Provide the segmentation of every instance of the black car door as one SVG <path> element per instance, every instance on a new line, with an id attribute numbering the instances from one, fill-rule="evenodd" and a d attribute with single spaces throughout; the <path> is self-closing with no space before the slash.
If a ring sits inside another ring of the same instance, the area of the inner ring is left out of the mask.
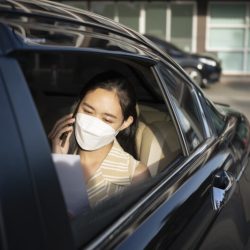
<path id="1" fill-rule="evenodd" d="M 194 89 L 190 86 L 175 72 L 162 66 L 158 71 L 161 81 L 166 86 L 166 92 L 171 100 L 177 118 L 176 123 L 181 130 L 187 152 L 185 159 L 176 166 L 176 171 L 170 176 L 166 176 L 165 182 L 161 187 L 161 192 L 158 199 L 165 201 L 160 205 L 154 211 L 132 235 L 120 245 L 120 249 L 220 249 L 241 249 L 244 245 L 242 237 L 242 231 L 245 225 L 244 213 L 238 184 L 236 180 L 241 165 L 236 163 L 233 151 L 230 146 L 230 139 L 233 135 L 236 123 L 236 119 L 232 117 L 225 122 L 223 130 L 219 136 L 215 137 L 211 132 L 207 124 L 203 122 L 205 118 L 195 94 Z"/>
<path id="2" fill-rule="evenodd" d="M 0 105 L 1 125 L 0 136 L 1 140 L 0 155 L 0 202 L 1 206 L 0 213 L 0 228 L 2 249 L 74 249 L 72 235 L 67 217 L 65 206 L 62 195 L 50 155 L 49 145 L 48 144 L 30 94 L 21 71 L 16 61 L 13 59 L 5 57 L 0 57 Z"/>
<path id="3" fill-rule="evenodd" d="M 239 188 L 239 174 L 242 169 L 242 164 L 237 159 L 232 141 L 235 137 L 235 131 L 238 125 L 238 120 L 236 116 L 228 116 L 222 129 L 219 134 L 215 134 L 207 129 L 206 137 L 211 138 L 212 142 L 205 152 L 210 154 L 200 167 L 200 172 L 204 171 L 208 174 L 206 178 L 207 186 L 201 194 L 207 194 L 207 199 L 203 206 L 207 203 L 207 207 L 200 209 L 203 213 L 199 216 L 199 211 L 191 221 L 198 220 L 197 225 L 189 224 L 185 230 L 188 236 L 189 242 L 193 242 L 190 246 L 188 245 L 184 248 L 219 249 L 239 249 L 243 248 L 247 238 L 243 239 L 244 232 L 247 226 Z M 176 110 L 183 109 L 183 117 L 179 115 L 180 124 L 183 129 L 186 141 L 189 148 L 189 152 L 195 152 L 195 148 L 192 145 L 192 141 L 189 136 L 190 132 L 185 131 L 185 126 L 181 120 L 185 115 L 187 119 L 191 121 L 191 125 L 198 134 L 198 122 L 205 124 L 205 128 L 209 128 L 205 121 L 207 116 L 204 115 L 202 107 L 196 101 L 192 101 L 197 94 L 194 89 L 189 88 L 193 93 L 185 96 L 182 90 L 189 91 L 186 84 L 184 88 L 184 81 L 176 72 L 168 71 L 168 78 L 164 73 L 165 68 L 160 68 L 164 81 L 167 85 L 171 82 L 173 83 L 168 88 L 175 103 Z M 206 230 L 200 240 L 196 235 L 204 230 Z M 182 237 L 177 241 L 181 248 L 182 242 L 181 238 L 185 236 L 185 232 Z M 195 118 L 195 113 L 199 113 L 196 118 L 200 115 L 200 120 Z M 181 112 L 177 111 L 178 115 Z"/>

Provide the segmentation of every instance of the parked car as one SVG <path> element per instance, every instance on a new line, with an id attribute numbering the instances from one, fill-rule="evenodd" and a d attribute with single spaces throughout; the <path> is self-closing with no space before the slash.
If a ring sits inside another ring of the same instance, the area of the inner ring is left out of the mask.
<path id="1" fill-rule="evenodd" d="M 174 61 L 136 32 L 106 18 L 54 2 L 28 0 L 11 0 L 0 3 L 0 114 L 1 118 L 0 175 L 0 249 L 44 249 L 217 249 L 250 249 L 250 204 L 249 123 L 244 115 L 226 106 L 213 104 Z M 81 175 L 72 173 L 72 166 L 67 166 L 64 174 L 52 155 L 47 135 L 56 120 L 69 112 L 70 108 L 83 85 L 94 75 L 111 69 L 125 75 L 133 82 L 137 97 L 139 121 L 136 138 L 137 156 L 149 169 L 152 178 L 137 185 L 133 185 L 125 191 L 93 208 L 83 207 L 81 195 L 76 197 L 72 190 L 79 191 L 78 184 L 83 187 L 82 198 L 86 189 L 83 182 L 77 183 L 77 178 Z M 67 216 L 70 205 L 82 207 L 73 216 Z"/>
<path id="2" fill-rule="evenodd" d="M 153 42 L 163 51 L 172 57 L 175 61 L 181 65 L 181 66 L 195 83 L 202 87 L 205 87 L 212 83 L 219 82 L 222 70 L 221 66 L 221 62 L 217 59 L 213 57 L 205 55 L 199 54 L 194 54 L 186 52 L 171 43 L 159 38 L 155 36 L 149 35 L 144 35 Z"/>

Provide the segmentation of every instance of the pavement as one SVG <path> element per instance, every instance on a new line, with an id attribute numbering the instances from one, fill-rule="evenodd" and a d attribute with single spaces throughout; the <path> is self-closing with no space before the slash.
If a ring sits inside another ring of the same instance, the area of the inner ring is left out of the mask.
<path id="1" fill-rule="evenodd" d="M 211 100 L 215 102 L 223 103 L 228 104 L 233 108 L 240 111 L 245 114 L 248 118 L 250 121 L 250 75 L 249 78 L 245 78 L 244 80 L 240 79 L 239 80 L 235 79 L 223 81 L 214 84 L 209 86 L 207 89 L 203 89 L 203 90 L 210 99 Z"/>

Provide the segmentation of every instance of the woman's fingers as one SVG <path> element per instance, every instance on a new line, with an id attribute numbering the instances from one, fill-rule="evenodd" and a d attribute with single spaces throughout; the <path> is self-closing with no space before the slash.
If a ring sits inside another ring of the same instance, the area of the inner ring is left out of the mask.
<path id="1" fill-rule="evenodd" d="M 73 131 L 73 126 L 68 126 L 63 128 L 55 135 L 56 136 L 53 138 L 57 139 L 61 139 L 61 137 L 65 132 L 69 132 Z"/>
<path id="2" fill-rule="evenodd" d="M 61 147 L 65 147 L 64 146 L 69 144 L 69 139 L 73 131 L 73 127 L 72 130 L 68 131 L 64 133 L 60 136 L 61 142 Z"/>
<path id="3" fill-rule="evenodd" d="M 61 134 L 61 130 L 63 130 L 65 128 L 72 127 L 72 125 L 74 122 L 74 118 L 73 118 L 71 119 L 70 119 L 59 125 L 58 126 L 54 132 L 55 133 L 51 135 L 51 139 L 52 138 L 56 137 L 60 132 Z"/>
<path id="4" fill-rule="evenodd" d="M 48 135 L 49 138 L 53 136 L 51 135 L 54 135 L 55 131 L 58 126 L 59 125 L 66 120 L 71 118 L 73 116 L 72 112 L 71 114 L 69 114 L 65 116 L 64 116 L 58 120 L 57 121 L 54 125 L 52 129 Z"/>
<path id="5" fill-rule="evenodd" d="M 48 136 L 50 139 L 54 138 L 60 131 L 61 129 L 70 125 L 74 123 L 75 119 L 71 117 L 73 116 L 71 115 L 67 115 L 69 116 L 62 117 L 65 119 L 61 119 L 56 122 L 58 123 L 56 123 L 51 131 Z"/>

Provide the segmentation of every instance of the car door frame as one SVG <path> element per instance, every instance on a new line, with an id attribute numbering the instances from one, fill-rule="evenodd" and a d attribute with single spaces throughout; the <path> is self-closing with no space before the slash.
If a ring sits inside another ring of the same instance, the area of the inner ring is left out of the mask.
<path id="1" fill-rule="evenodd" d="M 2 56 L 0 58 L 0 71 L 1 77 L 0 81 L 4 91 L 3 93 L 7 97 L 12 116 L 15 123 L 14 125 L 19 136 L 10 142 L 14 144 L 20 141 L 22 152 L 14 152 L 13 161 L 16 169 L 21 168 L 26 171 L 26 175 L 16 176 L 20 171 L 16 170 L 11 172 L 11 178 L 22 180 L 24 177 L 30 184 L 29 191 L 33 194 L 26 198 L 26 203 L 19 199 L 11 200 L 11 197 L 5 197 L 5 200 L 1 200 L 3 206 L 12 207 L 14 201 L 17 210 L 27 209 L 26 214 L 27 218 L 19 217 L 10 210 L 8 211 L 2 210 L 1 218 L 5 221 L 1 231 L 5 232 L 4 236 L 5 247 L 12 244 L 9 242 L 15 242 L 19 247 L 27 249 L 74 249 L 74 245 L 66 208 L 54 166 L 52 160 L 49 146 L 36 109 L 24 77 L 17 61 L 13 58 Z M 18 165 L 17 154 L 25 158 L 25 164 Z M 36 238 L 38 234 L 41 234 L 41 240 L 40 244 L 32 241 L 32 237 Z M 14 188 L 11 184 L 5 186 L 7 192 Z M 15 223 L 16 227 L 15 230 L 8 230 L 8 225 L 12 227 Z M 19 190 L 23 191 L 23 186 L 19 186 Z M 10 178 L 6 172 L 6 177 Z M 19 195 L 29 195 L 23 193 Z M 16 222 L 13 224 L 14 217 Z M 22 229 L 19 224 L 23 225 Z"/>
<path id="2" fill-rule="evenodd" d="M 196 86 L 189 81 L 185 80 L 185 73 L 183 77 L 181 72 L 172 65 L 170 70 L 178 74 L 182 79 L 184 81 L 188 84 L 191 89 L 192 93 L 191 93 L 195 100 L 197 105 L 199 106 L 199 112 L 201 117 L 202 124 L 205 134 L 205 141 L 216 141 L 216 137 L 217 135 L 214 128 L 213 124 L 211 124 L 211 120 L 207 118 L 207 116 L 204 111 L 207 112 L 206 108 L 198 96 L 199 92 L 199 87 Z M 237 184 L 239 180 L 239 173 L 243 171 L 241 164 L 239 164 L 235 167 L 235 171 L 232 175 L 229 170 L 234 168 L 235 155 L 234 151 L 231 146 L 231 144 L 228 139 L 228 150 L 230 151 L 228 155 L 229 158 L 223 164 L 220 168 L 231 176 L 233 180 L 233 186 L 230 188 L 233 190 L 231 195 L 236 192 L 238 192 L 238 196 L 241 196 L 239 190 L 239 185 Z M 225 134 L 233 134 L 232 130 L 233 125 L 234 123 L 236 127 L 236 122 L 237 122 L 235 117 L 228 118 L 225 124 L 226 125 L 222 133 L 221 139 L 217 140 L 217 144 L 220 144 L 222 142 L 222 138 L 225 137 Z M 165 85 L 165 91 L 171 100 L 170 94 Z M 199 243 L 200 245 L 207 237 L 203 236 Z M 188 152 L 189 157 L 195 155 L 196 151 L 194 153 Z M 218 212 L 225 208 L 222 205 L 219 210 L 213 209 Z M 240 230 L 243 230 L 244 224 L 245 223 L 241 223 L 241 226 Z M 241 207 L 239 207 L 239 211 L 241 209 L 242 213 L 242 217 L 244 209 Z M 164 82 L 160 76 L 160 80 L 164 87 Z M 222 170 L 219 170 L 213 175 L 215 176 Z M 237 203 L 241 204 L 241 198 L 239 198 Z M 213 229 L 213 225 L 211 225 L 209 230 L 211 231 Z M 173 110 L 175 105 L 172 101 Z M 230 206 L 232 207 L 233 205 L 231 202 Z M 237 185 L 237 191 L 234 191 L 236 188 Z M 220 216 L 219 215 L 220 219 L 224 216 Z M 160 75 L 159 71 L 157 75 Z M 211 196 L 213 200 L 213 195 L 211 195 Z M 163 62 L 166 66 L 168 65 Z M 175 118 L 178 120 L 178 117 Z M 181 129 L 180 127 L 179 125 L 179 129 Z M 241 169 L 240 171 L 237 169 Z"/>

